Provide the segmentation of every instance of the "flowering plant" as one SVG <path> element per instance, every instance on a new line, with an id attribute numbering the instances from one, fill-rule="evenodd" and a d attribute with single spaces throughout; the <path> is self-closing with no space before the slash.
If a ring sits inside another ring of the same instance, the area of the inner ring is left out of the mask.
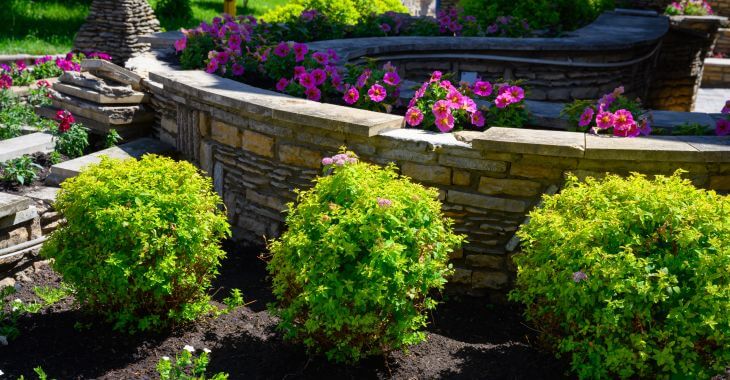
<path id="1" fill-rule="evenodd" d="M 711 15 L 714 13 L 709 3 L 704 0 L 682 0 L 678 2 L 676 1 L 668 5 L 665 10 L 665 14 L 672 16 L 675 15 L 691 15 L 702 16 Z"/>
<path id="2" fill-rule="evenodd" d="M 575 125 L 577 130 L 586 131 L 597 134 L 605 131 L 621 137 L 635 137 L 641 135 L 649 135 L 651 131 L 651 114 L 642 110 L 640 99 L 631 100 L 624 95 L 624 88 L 620 86 L 602 97 L 598 101 L 578 100 L 566 105 L 561 112 L 561 115 L 566 116 L 572 125 Z"/>
<path id="3" fill-rule="evenodd" d="M 80 124 L 76 123 L 72 114 L 66 110 L 58 110 L 55 119 L 57 122 L 57 129 L 52 131 L 55 139 L 55 151 L 70 158 L 74 158 L 82 156 L 89 145 L 88 136 L 88 130 Z"/>
<path id="4" fill-rule="evenodd" d="M 399 103 L 400 87 L 401 79 L 398 74 L 395 66 L 388 62 L 378 69 L 374 61 L 370 61 L 368 65 L 362 66 L 348 65 L 348 69 L 343 90 L 343 101 L 349 105 L 358 108 L 376 111 L 391 112 L 394 106 Z"/>
<path id="5" fill-rule="evenodd" d="M 280 92 L 284 92 L 294 96 L 303 97 L 315 101 L 320 101 L 324 95 L 334 96 L 337 92 L 343 90 L 343 78 L 336 64 L 339 58 L 335 52 L 330 49 L 325 52 L 311 52 L 307 44 L 290 42 L 281 42 L 271 49 L 262 66 L 264 74 L 275 83 L 275 89 Z"/>
<path id="6" fill-rule="evenodd" d="M 156 367 L 161 380 L 224 380 L 228 379 L 229 375 L 223 372 L 217 373 L 209 377 L 206 374 L 210 359 L 211 350 L 206 348 L 203 349 L 199 356 L 195 356 L 196 349 L 190 345 L 185 345 L 180 354 L 175 355 L 174 360 L 167 356 L 162 356 Z"/>
<path id="7" fill-rule="evenodd" d="M 725 104 L 721 111 L 723 118 L 717 120 L 716 123 L 715 133 L 719 136 L 725 136 L 730 135 L 730 99 Z"/>
<path id="8" fill-rule="evenodd" d="M 531 33 L 531 28 L 527 20 L 518 18 L 511 16 L 501 16 L 496 18 L 494 22 L 485 27 L 479 23 L 475 17 L 471 15 L 464 15 L 463 9 L 459 8 L 449 8 L 438 12 L 437 19 L 439 26 L 439 31 L 443 34 L 458 36 L 489 36 L 512 37 L 522 37 Z"/>
<path id="9" fill-rule="evenodd" d="M 111 57 L 107 54 L 99 52 L 83 53 L 77 53 L 68 52 L 65 57 L 58 57 L 54 58 L 48 55 L 35 60 L 32 66 L 28 66 L 24 61 L 20 60 L 14 63 L 9 64 L 0 64 L 0 88 L 8 88 L 12 86 L 23 86 L 31 84 L 35 80 L 60 76 L 65 71 L 81 71 L 80 61 L 86 58 L 96 58 L 100 59 L 111 60 Z"/>
<path id="10" fill-rule="evenodd" d="M 525 95 L 524 89 L 517 85 L 502 84 L 494 86 L 490 82 L 478 80 L 471 86 L 464 82 L 457 88 L 438 71 L 434 71 L 429 80 L 418 89 L 409 103 L 405 116 L 407 125 L 446 133 L 454 130 L 469 129 L 483 129 L 486 123 L 502 126 L 513 127 L 521 127 L 527 118 L 523 103 Z M 492 102 L 493 106 L 479 108 L 473 98 Z"/>

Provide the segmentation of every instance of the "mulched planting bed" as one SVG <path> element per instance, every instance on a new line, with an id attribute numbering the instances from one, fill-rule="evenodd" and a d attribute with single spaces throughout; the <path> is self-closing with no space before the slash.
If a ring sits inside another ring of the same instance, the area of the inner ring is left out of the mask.
<path id="1" fill-rule="evenodd" d="M 176 328 L 163 333 L 131 335 L 111 331 L 110 327 L 85 314 L 68 299 L 54 305 L 38 314 L 23 317 L 19 324 L 21 335 L 8 346 L 0 347 L 0 369 L 12 380 L 21 374 L 34 379 L 32 368 L 40 365 L 52 379 L 157 379 L 155 367 L 161 356 L 175 357 L 187 343 L 198 349 L 208 348 L 213 351 L 208 374 L 221 371 L 229 373 L 231 379 L 362 379 L 381 378 L 412 379 L 440 378 L 531 379 L 566 379 L 567 364 L 538 348 L 536 334 L 524 324 L 520 310 L 511 306 L 485 304 L 485 299 L 449 296 L 433 313 L 426 342 L 411 348 L 410 353 L 396 352 L 383 357 L 372 358 L 354 366 L 331 364 L 321 357 L 309 357 L 301 347 L 284 341 L 275 329 L 276 321 L 266 310 L 266 303 L 273 301 L 264 263 L 257 257 L 260 250 L 226 244 L 229 256 L 223 264 L 220 276 L 214 287 L 216 301 L 220 302 L 232 288 L 240 288 L 249 305 L 215 319 L 205 319 L 193 325 Z M 36 263 L 25 270 L 30 281 L 20 283 L 22 287 L 14 296 L 25 301 L 34 300 L 33 286 L 58 285 L 60 277 L 45 264 Z"/>
<path id="2" fill-rule="evenodd" d="M 0 181 L 0 191 L 15 194 L 21 195 L 30 189 L 36 188 L 43 185 L 46 178 L 50 173 L 50 168 L 53 164 L 50 159 L 50 154 L 46 153 L 38 152 L 29 155 L 32 157 L 33 162 L 41 166 L 42 168 L 37 169 L 37 176 L 34 181 L 27 183 L 22 186 L 16 183 L 11 183 L 3 181 Z M 67 161 L 68 157 L 61 155 L 61 162 Z M 0 167 L 0 178 L 3 174 L 3 171 Z"/>

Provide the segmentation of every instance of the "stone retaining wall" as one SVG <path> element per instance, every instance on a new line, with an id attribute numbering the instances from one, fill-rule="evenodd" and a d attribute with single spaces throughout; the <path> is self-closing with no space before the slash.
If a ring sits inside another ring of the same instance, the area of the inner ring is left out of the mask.
<path id="1" fill-rule="evenodd" d="M 342 145 L 352 149 L 364 160 L 380 164 L 395 162 L 405 174 L 417 181 L 439 189 L 446 215 L 454 219 L 457 231 L 467 234 L 470 243 L 451 257 L 457 270 L 450 282 L 450 288 L 474 294 L 489 294 L 500 300 L 511 284 L 514 274 L 511 257 L 519 249 L 514 234 L 543 194 L 558 191 L 568 170 L 580 176 L 597 175 L 609 171 L 624 174 L 634 171 L 669 174 L 682 167 L 697 185 L 724 191 L 730 190 L 730 139 L 711 137 L 660 137 L 629 139 L 591 136 L 572 132 L 493 128 L 485 132 L 462 132 L 454 134 L 438 134 L 402 127 L 403 117 L 313 102 L 259 89 L 199 71 L 171 71 L 152 75 L 150 79 L 161 87 L 160 94 L 166 97 L 160 103 L 171 107 L 163 111 L 161 139 L 176 146 L 181 153 L 211 175 L 216 189 L 224 199 L 236 239 L 257 244 L 282 233 L 285 203 L 295 200 L 294 189 L 311 186 L 311 180 L 321 172 L 321 157 L 334 154 Z"/>
<path id="2" fill-rule="evenodd" d="M 730 82 L 730 59 L 709 58 L 705 60 L 702 82 L 702 87 L 719 87 L 726 88 Z"/>

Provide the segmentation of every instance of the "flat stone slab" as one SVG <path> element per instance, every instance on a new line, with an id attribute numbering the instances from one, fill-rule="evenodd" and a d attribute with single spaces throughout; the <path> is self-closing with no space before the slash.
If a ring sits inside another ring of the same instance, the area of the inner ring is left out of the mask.
<path id="1" fill-rule="evenodd" d="M 687 143 L 700 152 L 705 161 L 710 162 L 730 162 L 730 136 L 680 136 L 681 140 Z"/>
<path id="2" fill-rule="evenodd" d="M 38 216 L 37 208 L 34 206 L 28 206 L 28 208 L 22 210 L 17 212 L 0 218 L 0 229 L 7 229 L 21 224 L 32 220 Z"/>
<path id="3" fill-rule="evenodd" d="M 148 102 L 149 97 L 145 93 L 133 91 L 131 95 L 121 96 L 109 96 L 91 89 L 62 83 L 55 83 L 53 86 L 54 90 L 72 96 L 100 104 L 107 104 L 111 105 L 118 104 L 136 104 Z"/>
<path id="4" fill-rule="evenodd" d="M 0 192 L 0 218 L 3 218 L 12 215 L 29 208 L 31 204 L 32 200 L 26 197 L 16 195 Z"/>
<path id="5" fill-rule="evenodd" d="M 385 136 L 400 140 L 419 142 L 425 142 L 435 146 L 455 146 L 468 148 L 470 144 L 457 140 L 456 135 L 452 133 L 438 133 L 420 129 L 408 128 L 401 129 L 396 129 L 384 132 L 379 135 Z"/>
<path id="6" fill-rule="evenodd" d="M 57 108 L 62 109 L 66 109 L 76 116 L 77 115 L 103 123 L 113 125 L 120 125 L 136 123 L 150 122 L 154 120 L 154 113 L 148 111 L 146 107 L 140 104 L 136 105 L 114 106 L 103 106 L 78 98 L 59 93 L 55 93 L 52 100 L 52 105 Z"/>
<path id="7" fill-rule="evenodd" d="M 672 129 L 683 124 L 697 124 L 714 128 L 715 122 L 713 118 L 707 113 L 695 112 L 684 112 L 666 111 L 652 110 L 653 120 L 653 128 L 659 128 Z M 722 107 L 716 111 L 719 112 Z"/>
<path id="8" fill-rule="evenodd" d="M 37 132 L 1 141 L 0 142 L 0 162 L 2 162 L 23 156 L 24 155 L 38 152 L 49 153 L 54 149 L 55 144 L 52 139 L 52 135 L 47 133 Z"/>
<path id="9" fill-rule="evenodd" d="M 99 122 L 79 115 L 74 115 L 77 122 L 89 128 L 90 132 L 98 134 L 105 135 L 112 129 L 115 129 L 124 140 L 129 140 L 147 135 L 151 129 L 152 122 L 135 123 L 118 125 L 112 125 L 108 123 Z M 35 112 L 40 116 L 51 119 L 55 118 L 56 112 L 60 109 L 50 106 L 44 106 L 36 108 Z"/>
<path id="10" fill-rule="evenodd" d="M 537 130 L 520 128 L 509 128 L 493 127 L 472 140 L 472 146 L 476 149 L 484 151 L 553 156 L 572 157 L 583 157 L 586 149 L 586 133 L 577 132 Z"/>
<path id="11" fill-rule="evenodd" d="M 41 201 L 47 204 L 51 204 L 56 201 L 56 197 L 59 190 L 58 187 L 40 186 L 39 187 L 30 191 L 23 193 L 23 196 L 39 201 Z"/>
<path id="12" fill-rule="evenodd" d="M 602 135 L 598 136 L 586 134 L 586 145 L 585 158 L 589 159 L 606 160 L 651 161 L 694 162 L 705 162 L 702 153 L 684 140 L 688 136 L 651 136 L 635 138 L 627 138 Z"/>
<path id="13" fill-rule="evenodd" d="M 90 72 L 97 76 L 113 80 L 125 84 L 130 85 L 133 89 L 138 90 L 141 88 L 142 77 L 136 73 L 132 71 L 108 61 L 97 59 L 85 59 L 87 60 L 82 60 L 81 65 L 82 70 Z"/>
<path id="14" fill-rule="evenodd" d="M 139 158 L 145 154 L 165 154 L 173 152 L 174 148 L 156 139 L 150 138 L 141 138 L 128 143 L 106 149 L 52 166 L 49 175 L 46 180 L 46 185 L 58 185 L 66 179 L 76 176 L 87 166 L 101 162 L 101 156 L 105 156 L 115 159 L 120 159 Z"/>

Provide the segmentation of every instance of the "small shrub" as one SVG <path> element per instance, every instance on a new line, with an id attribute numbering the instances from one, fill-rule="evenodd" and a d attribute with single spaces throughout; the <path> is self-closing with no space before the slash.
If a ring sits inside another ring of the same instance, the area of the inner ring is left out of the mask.
<path id="1" fill-rule="evenodd" d="M 37 170 L 42 169 L 40 165 L 36 164 L 30 156 L 24 154 L 24 156 L 9 160 L 2 164 L 3 173 L 2 180 L 8 183 L 21 185 L 22 186 L 33 182 L 37 177 Z"/>
<path id="2" fill-rule="evenodd" d="M 164 356 L 159 360 L 156 368 L 161 380 L 227 380 L 229 375 L 226 373 L 218 373 L 210 377 L 205 376 L 210 360 L 210 350 L 206 349 L 197 357 L 195 357 L 195 348 L 187 344 L 181 352 L 174 359 Z"/>
<path id="3" fill-rule="evenodd" d="M 296 20 L 304 10 L 316 10 L 329 18 L 332 22 L 353 25 L 357 23 L 362 19 L 372 14 L 379 14 L 389 11 L 402 12 L 407 13 L 408 11 L 399 0 L 293 0 L 284 5 L 275 8 L 269 11 L 260 18 L 270 23 L 277 22 L 287 22 Z"/>
<path id="4" fill-rule="evenodd" d="M 133 159 L 122 161 L 104 158 L 100 164 L 90 166 L 78 176 L 64 182 L 54 205 L 66 218 L 67 224 L 54 232 L 41 251 L 43 256 L 56 259 L 53 266 L 76 291 L 77 301 L 114 323 L 114 329 L 125 329 L 131 332 L 158 328 L 172 323 L 190 321 L 213 309 L 206 292 L 225 254 L 218 242 L 230 233 L 224 213 L 219 210 L 220 199 L 211 189 L 211 180 L 203 176 L 190 164 L 148 154 L 138 161 Z"/>
<path id="5" fill-rule="evenodd" d="M 164 19 L 189 20 L 193 20 L 194 17 L 191 0 L 161 0 L 156 4 L 155 11 L 157 16 Z"/>
<path id="6" fill-rule="evenodd" d="M 730 362 L 730 253 L 730 200 L 711 191 L 698 190 L 676 173 L 670 177 L 658 176 L 652 181 L 637 173 L 626 179 L 611 175 L 601 181 L 589 178 L 584 184 L 572 177 L 559 195 L 543 197 L 544 205 L 531 213 L 531 220 L 518 233 L 523 242 L 524 254 L 514 257 L 518 268 L 516 287 L 509 298 L 527 305 L 526 315 L 558 353 L 572 356 L 572 368 L 580 378 L 708 378 L 724 369 Z"/>
<path id="7" fill-rule="evenodd" d="M 59 110 L 56 115 L 56 120 L 59 126 L 53 130 L 55 138 L 55 151 L 70 158 L 74 158 L 82 156 L 89 145 L 88 136 L 88 130 L 80 124 L 75 123 L 75 119 L 70 112 L 63 110 Z"/>
<path id="8" fill-rule="evenodd" d="M 489 25 L 495 23 L 499 17 L 510 16 L 520 19 L 526 19 L 530 26 L 537 29 L 546 28 L 552 28 L 560 30 L 571 30 L 591 22 L 603 10 L 612 9 L 615 5 L 613 0 L 491 0 L 487 2 L 480 0 L 460 0 L 459 5 L 464 8 L 466 14 L 475 16 L 482 25 Z"/>
<path id="9" fill-rule="evenodd" d="M 332 174 L 317 179 L 312 189 L 298 192 L 297 204 L 289 204 L 290 212 L 286 219 L 288 231 L 268 246 L 273 256 L 268 266 L 273 279 L 273 291 L 277 299 L 271 310 L 281 318 L 279 327 L 286 337 L 303 343 L 309 350 L 326 354 L 328 358 L 338 361 L 356 361 L 366 356 L 421 342 L 425 339 L 426 310 L 434 308 L 436 303 L 429 295 L 430 290 L 442 288 L 450 271 L 448 255 L 464 238 L 453 233 L 450 220 L 443 217 L 436 190 L 422 187 L 397 174 L 393 165 L 383 168 L 357 161 L 353 154 L 343 154 L 323 160 L 325 171 Z"/>
<path id="10" fill-rule="evenodd" d="M 673 2 L 665 8 L 665 14 L 672 16 L 681 15 L 703 16 L 710 15 L 714 13 L 709 3 L 703 0 L 682 0 L 678 2 Z"/>
<path id="11" fill-rule="evenodd" d="M 110 148 L 116 146 L 121 140 L 122 142 L 122 138 L 119 134 L 115 129 L 110 129 L 106 135 L 105 138 L 104 143 L 104 147 L 106 148 Z"/>

